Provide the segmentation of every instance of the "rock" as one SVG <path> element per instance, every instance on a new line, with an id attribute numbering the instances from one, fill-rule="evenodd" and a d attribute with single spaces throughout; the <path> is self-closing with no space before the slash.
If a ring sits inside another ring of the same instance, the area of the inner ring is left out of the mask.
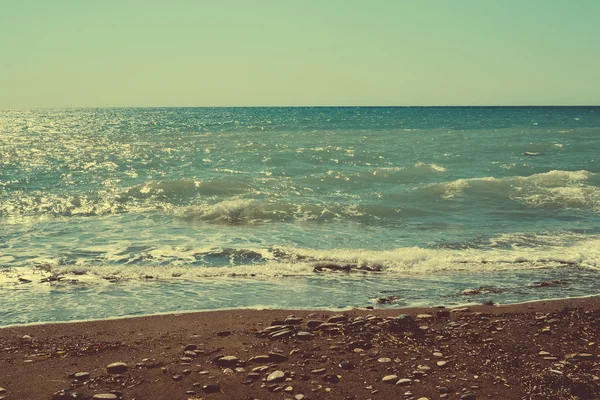
<path id="1" fill-rule="evenodd" d="M 441 310 L 436 312 L 436 316 L 439 318 L 448 318 L 450 315 L 450 311 L 448 310 Z"/>
<path id="2" fill-rule="evenodd" d="M 340 380 L 340 376 L 335 374 L 329 374 L 322 377 L 323 381 L 333 383 L 338 383 Z"/>
<path id="3" fill-rule="evenodd" d="M 551 354 L 548 352 L 544 351 L 540 351 L 538 354 L 538 355 L 543 356 L 548 356 Z"/>
<path id="4" fill-rule="evenodd" d="M 275 363 L 284 362 L 288 360 L 288 357 L 282 354 L 274 352 L 270 352 L 268 355 L 270 361 Z"/>
<path id="5" fill-rule="evenodd" d="M 183 379 L 183 375 L 175 375 L 171 378 L 174 379 L 172 380 L 179 381 Z"/>
<path id="6" fill-rule="evenodd" d="M 95 394 L 92 398 L 92 399 L 101 400 L 116 400 L 119 398 L 115 395 L 110 393 L 105 393 L 107 394 Z"/>
<path id="7" fill-rule="evenodd" d="M 323 374 L 327 371 L 326 370 L 325 368 L 318 368 L 320 369 L 315 369 L 310 372 L 317 375 Z"/>
<path id="8" fill-rule="evenodd" d="M 189 344 L 184 347 L 184 351 L 193 351 L 198 349 L 198 346 L 194 344 Z"/>
<path id="9" fill-rule="evenodd" d="M 425 319 L 429 319 L 433 318 L 433 315 L 429 314 L 418 314 L 416 317 L 417 320 Z"/>
<path id="10" fill-rule="evenodd" d="M 447 361 L 439 361 L 436 363 L 438 367 L 443 367 L 447 365 Z"/>
<path id="11" fill-rule="evenodd" d="M 377 361 L 381 363 L 389 363 L 393 361 L 391 359 L 386 357 L 382 357 L 383 358 L 379 358 Z"/>
<path id="12" fill-rule="evenodd" d="M 315 320 L 309 320 L 307 323 L 307 328 L 312 329 L 313 329 L 319 326 L 323 323 L 323 321 Z"/>
<path id="13" fill-rule="evenodd" d="M 467 393 L 462 394 L 460 398 L 462 400 L 474 400 L 476 399 L 476 395 L 474 393 L 470 392 L 465 392 Z"/>
<path id="14" fill-rule="evenodd" d="M 22 344 L 23 343 L 24 343 L 28 344 L 33 342 L 33 338 L 31 336 L 27 335 L 23 335 L 20 340 Z"/>
<path id="15" fill-rule="evenodd" d="M 440 352 L 434 352 L 433 355 L 435 357 L 439 357 L 437 358 L 442 357 L 443 357 L 443 354 Z"/>
<path id="16" fill-rule="evenodd" d="M 73 377 L 74 379 L 79 380 L 85 380 L 89 378 L 90 376 L 89 372 L 78 372 L 73 375 Z"/>
<path id="17" fill-rule="evenodd" d="M 398 376 L 396 375 L 388 375 L 382 378 L 382 382 L 392 384 L 396 383 L 398 379 Z"/>
<path id="18" fill-rule="evenodd" d="M 110 374 L 122 374 L 127 372 L 128 370 L 128 365 L 123 362 L 114 362 L 116 363 L 109 364 L 106 368 L 107 372 Z"/>
<path id="19" fill-rule="evenodd" d="M 309 340 L 313 338 L 315 336 L 309 332 L 301 331 L 297 333 L 296 336 L 299 340 Z"/>
<path id="20" fill-rule="evenodd" d="M 346 370 L 350 370 L 355 368 L 355 366 L 353 362 L 345 360 L 344 360 L 339 363 L 339 367 L 342 369 Z"/>
<path id="21" fill-rule="evenodd" d="M 295 400 L 304 400 L 306 398 L 305 395 L 301 394 L 298 394 L 294 396 Z"/>
<path id="22" fill-rule="evenodd" d="M 6 389 L 2 387 L 0 387 L 0 394 L 2 394 L 6 393 Z"/>
<path id="23" fill-rule="evenodd" d="M 217 332 L 217 336 L 222 337 L 226 337 L 232 334 L 231 333 L 230 331 L 219 331 L 221 332 Z"/>
<path id="24" fill-rule="evenodd" d="M 220 385 L 216 384 L 205 384 L 207 385 L 203 385 L 202 388 L 205 393 L 216 393 L 221 392 L 221 388 Z"/>
<path id="25" fill-rule="evenodd" d="M 302 322 L 302 318 L 291 317 L 289 317 L 284 320 L 284 324 L 297 325 L 301 324 Z"/>
<path id="26" fill-rule="evenodd" d="M 343 315 L 336 315 L 330 318 L 329 318 L 327 322 L 330 323 L 343 323 L 348 322 L 348 317 L 347 317 Z"/>
<path id="27" fill-rule="evenodd" d="M 284 331 L 277 332 L 270 335 L 269 336 L 274 339 L 286 337 L 291 335 L 293 331 L 289 330 L 282 330 Z"/>
<path id="28" fill-rule="evenodd" d="M 260 379 L 260 375 L 261 374 L 252 372 L 247 375 L 247 378 L 253 381 L 259 380 Z"/>
<path id="29" fill-rule="evenodd" d="M 435 388 L 439 391 L 437 392 L 444 393 L 449 393 L 449 391 L 450 391 L 448 387 L 439 386 Z"/>
<path id="30" fill-rule="evenodd" d="M 407 378 L 401 378 L 403 379 L 399 379 L 396 383 L 396 385 L 401 386 L 410 385 L 408 384 L 412 383 L 412 380 Z"/>
<path id="31" fill-rule="evenodd" d="M 239 360 L 237 357 L 233 356 L 224 356 L 222 357 L 221 357 L 216 360 L 216 364 L 220 366 L 230 366 L 235 365 L 237 364 Z"/>
<path id="32" fill-rule="evenodd" d="M 283 382 L 285 379 L 285 374 L 283 371 L 277 370 L 268 375 L 267 380 L 268 383 L 276 383 Z"/>

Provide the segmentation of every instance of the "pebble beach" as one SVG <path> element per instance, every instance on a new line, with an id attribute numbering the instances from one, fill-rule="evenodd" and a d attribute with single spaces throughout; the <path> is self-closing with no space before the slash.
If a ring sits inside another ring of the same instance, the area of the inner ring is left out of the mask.
<path id="1" fill-rule="evenodd" d="M 157 400 L 240 399 L 407 399 L 596 399 L 600 397 L 600 361 L 598 357 L 600 297 L 590 298 L 544 301 L 505 306 L 487 305 L 454 308 L 358 309 L 343 312 L 275 310 L 230 310 L 68 323 L 12 326 L 0 329 L 0 399 L 71 399 Z"/>

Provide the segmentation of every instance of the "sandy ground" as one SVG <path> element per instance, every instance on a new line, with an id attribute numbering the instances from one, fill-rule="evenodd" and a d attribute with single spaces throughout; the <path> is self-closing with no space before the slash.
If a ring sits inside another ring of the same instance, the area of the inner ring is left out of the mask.
<path id="1" fill-rule="evenodd" d="M 0 329 L 0 399 L 122 399 L 131 400 L 174 399 L 486 399 L 600 399 L 600 297 L 530 303 L 508 306 L 479 306 L 460 309 L 429 308 L 421 309 L 355 310 L 341 313 L 317 311 L 263 310 L 238 310 L 167 315 L 75 323 L 20 326 Z"/>

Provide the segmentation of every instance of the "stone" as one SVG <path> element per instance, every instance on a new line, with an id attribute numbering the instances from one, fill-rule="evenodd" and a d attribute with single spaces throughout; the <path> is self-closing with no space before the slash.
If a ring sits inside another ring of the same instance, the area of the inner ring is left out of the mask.
<path id="1" fill-rule="evenodd" d="M 271 362 L 279 363 L 280 362 L 284 362 L 288 360 L 288 357 L 282 354 L 274 352 L 270 352 L 268 355 Z"/>
<path id="2" fill-rule="evenodd" d="M 433 355 L 435 357 L 443 357 L 443 354 L 440 352 L 434 352 Z"/>
<path id="3" fill-rule="evenodd" d="M 382 357 L 377 360 L 380 363 L 389 363 L 393 361 L 389 358 L 385 357 Z"/>
<path id="4" fill-rule="evenodd" d="M 111 374 L 122 374 L 128 371 L 128 365 L 123 362 L 117 362 L 109 364 L 106 368 L 107 372 Z"/>
<path id="5" fill-rule="evenodd" d="M 408 378 L 401 378 L 403 379 L 399 379 L 396 383 L 396 385 L 401 386 L 410 385 L 408 384 L 412 383 L 412 380 Z"/>
<path id="6" fill-rule="evenodd" d="M 248 361 L 248 362 L 253 363 L 267 363 L 271 362 L 270 357 L 269 355 L 258 355 L 254 357 L 251 357 Z"/>
<path id="7" fill-rule="evenodd" d="M 184 354 L 186 357 L 192 358 L 192 359 L 197 357 L 197 356 L 196 352 L 192 351 L 185 351 Z"/>
<path id="8" fill-rule="evenodd" d="M 398 379 L 398 376 L 396 375 L 387 375 L 382 378 L 382 382 L 392 384 L 396 383 Z"/>
<path id="9" fill-rule="evenodd" d="M 0 394 L 2 394 L 6 393 L 6 389 L 2 387 L 0 387 Z"/>
<path id="10" fill-rule="evenodd" d="M 221 332 L 217 332 L 217 336 L 222 337 L 226 337 L 232 334 L 231 333 L 230 331 L 219 331 Z"/>
<path id="11" fill-rule="evenodd" d="M 73 375 L 73 377 L 74 379 L 79 380 L 84 380 L 89 378 L 90 376 L 89 372 L 78 372 Z"/>
<path id="12" fill-rule="evenodd" d="M 183 378 L 183 376 L 181 375 L 174 375 L 172 378 L 173 380 L 178 381 L 182 380 Z"/>
<path id="13" fill-rule="evenodd" d="M 449 391 L 450 391 L 448 387 L 440 386 L 439 386 L 435 388 L 439 391 L 437 392 L 444 393 L 449 393 Z"/>
<path id="14" fill-rule="evenodd" d="M 296 336 L 299 340 L 310 340 L 314 335 L 309 332 L 301 331 L 297 333 Z"/>
<path id="15" fill-rule="evenodd" d="M 322 377 L 323 381 L 333 383 L 338 383 L 340 380 L 340 376 L 335 374 L 329 374 Z"/>
<path id="16" fill-rule="evenodd" d="M 236 364 L 240 360 L 236 357 L 234 356 L 225 356 L 221 357 L 216 360 L 216 364 L 220 366 L 231 366 Z"/>
<path id="17" fill-rule="evenodd" d="M 540 351 L 538 354 L 538 355 L 543 356 L 550 356 L 550 353 L 545 351 Z"/>
<path id="18" fill-rule="evenodd" d="M 184 347 L 184 351 L 193 351 L 198 349 L 198 346 L 194 344 L 189 344 Z"/>
<path id="19" fill-rule="evenodd" d="M 302 318 L 290 317 L 289 317 L 284 320 L 284 324 L 297 325 L 301 324 L 302 322 Z"/>
<path id="20" fill-rule="evenodd" d="M 313 329 L 319 326 L 323 323 L 323 321 L 315 320 L 310 320 L 307 322 L 307 326 L 309 329 Z"/>
<path id="21" fill-rule="evenodd" d="M 336 315 L 330 318 L 329 318 L 327 322 L 330 323 L 343 323 L 348 322 L 348 317 L 347 317 L 343 315 Z"/>
<path id="22" fill-rule="evenodd" d="M 429 319 L 433 318 L 433 315 L 429 314 L 418 314 L 416 317 L 417 320 L 424 319 Z"/>
<path id="23" fill-rule="evenodd" d="M 320 369 L 315 369 L 310 372 L 317 375 L 323 374 L 327 371 L 326 370 L 325 368 L 318 368 Z"/>
<path id="24" fill-rule="evenodd" d="M 474 400 L 476 399 L 476 395 L 474 393 L 470 392 L 465 392 L 467 393 L 462 394 L 460 398 L 462 400 Z"/>
<path id="25" fill-rule="evenodd" d="M 283 371 L 277 370 L 268 375 L 267 380 L 268 383 L 276 383 L 283 382 L 285 379 L 285 374 Z"/>
<path id="26" fill-rule="evenodd" d="M 221 392 L 221 388 L 220 385 L 216 384 L 207 384 L 202 386 L 202 388 L 205 393 L 216 393 Z"/>
<path id="27" fill-rule="evenodd" d="M 109 393 L 105 394 L 95 394 L 92 398 L 92 399 L 99 400 L 116 400 L 119 398 L 114 394 Z"/>
<path id="28" fill-rule="evenodd" d="M 447 362 L 448 361 L 439 361 L 436 363 L 438 367 L 442 367 L 446 366 Z"/>
<path id="29" fill-rule="evenodd" d="M 303 400 L 305 399 L 305 395 L 301 394 L 298 394 L 294 396 L 295 400 Z"/>
<path id="30" fill-rule="evenodd" d="M 33 342 L 33 338 L 31 336 L 27 335 L 23 335 L 20 340 L 23 343 L 31 343 Z"/>
<path id="31" fill-rule="evenodd" d="M 346 370 L 350 370 L 355 368 L 355 366 L 353 362 L 345 360 L 344 360 L 339 363 L 339 367 L 342 369 Z"/>
<path id="32" fill-rule="evenodd" d="M 282 331 L 274 333 L 268 336 L 274 339 L 286 337 L 291 335 L 292 333 L 292 331 L 287 329 Z"/>

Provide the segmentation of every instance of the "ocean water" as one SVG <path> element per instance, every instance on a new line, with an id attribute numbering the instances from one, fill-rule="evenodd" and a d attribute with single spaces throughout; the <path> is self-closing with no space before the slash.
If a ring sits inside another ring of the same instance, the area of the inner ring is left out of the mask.
<path id="1" fill-rule="evenodd" d="M 339 108 L 188 108 L 0 110 L 0 325 L 101 318 L 194 310 L 258 307 L 299 308 L 397 307 L 416 305 L 452 305 L 484 302 L 511 303 L 542 299 L 587 296 L 600 293 L 600 107 L 343 107 Z"/>

